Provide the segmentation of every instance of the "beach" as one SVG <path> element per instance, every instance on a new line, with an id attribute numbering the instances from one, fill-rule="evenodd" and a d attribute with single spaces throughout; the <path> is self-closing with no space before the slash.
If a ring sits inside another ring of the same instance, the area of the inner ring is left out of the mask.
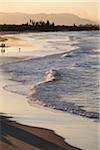
<path id="1" fill-rule="evenodd" d="M 55 134 L 53 131 L 45 129 L 33 127 L 31 127 L 24 125 L 18 124 L 18 123 L 14 121 L 10 121 L 10 117 L 1 116 L 0 114 L 1 135 L 0 142 L 0 148 L 4 150 L 15 150 L 19 149 L 40 150 L 38 149 L 49 150 L 53 149 L 56 150 L 78 150 L 78 148 L 73 147 L 66 143 L 65 143 L 63 138 Z"/>
<path id="2" fill-rule="evenodd" d="M 60 147 L 66 145 L 66 149 L 69 144 L 84 150 L 98 150 L 98 131 L 99 126 L 98 119 L 98 105 L 96 97 L 98 96 L 96 92 L 97 89 L 97 81 L 94 79 L 98 76 L 92 68 L 88 69 L 92 60 L 92 56 L 94 59 L 92 64 L 98 72 L 98 70 L 96 67 L 96 59 L 97 53 L 93 51 L 85 51 L 86 53 L 82 59 L 83 51 L 76 48 L 77 43 L 75 40 L 73 43 L 75 50 L 71 48 L 69 51 L 69 45 L 67 53 L 62 50 L 67 46 L 62 44 L 66 41 L 69 43 L 69 39 L 65 38 L 64 42 L 58 38 L 56 41 L 56 45 L 52 40 L 52 33 L 50 33 L 50 39 L 44 42 L 45 50 L 51 48 L 53 51 L 48 53 L 51 55 L 47 55 L 48 51 L 44 51 L 40 58 L 38 52 L 35 57 L 36 58 L 32 57 L 32 51 L 27 52 L 27 50 L 23 51 L 19 54 L 16 50 L 18 50 L 18 44 L 15 48 L 15 52 L 9 52 L 8 49 L 13 50 L 14 46 L 10 49 L 10 47 L 6 50 L 10 53 L 2 54 L 0 61 L 1 61 L 1 71 L 0 78 L 2 82 L 1 83 L 0 111 L 8 117 L 13 117 L 10 120 L 3 117 L 3 120 L 5 120 L 11 124 L 14 123 L 11 121 L 17 121 L 16 126 L 22 128 L 24 125 L 25 130 L 32 130 L 33 134 L 37 133 L 33 130 L 52 133 L 54 138 L 56 132 L 58 138 L 62 136 L 61 140 L 63 144 L 57 145 Z M 25 34 L 20 36 L 25 38 L 29 41 L 33 35 L 28 33 L 29 37 Z M 38 34 L 36 38 L 37 42 L 41 41 L 42 36 Z M 62 51 L 60 54 L 57 50 L 55 55 L 55 49 L 59 47 L 59 44 Z M 86 94 L 86 88 L 89 93 L 94 90 L 95 92 L 91 93 L 92 97 Z M 84 58 L 87 63 L 89 59 L 89 63 L 84 64 Z M 28 45 L 27 49 L 33 47 L 33 45 L 30 46 Z M 65 37 L 65 36 L 62 32 L 60 36 Z M 74 40 L 74 38 L 71 34 L 70 38 Z M 56 32 L 53 36 L 57 38 Z M 55 48 L 53 49 L 54 45 L 51 47 L 52 44 L 55 44 Z M 85 70 L 83 75 L 83 73 L 81 69 Z M 59 140 L 56 138 L 55 143 Z M 67 146 L 64 141 L 68 142 Z M 68 150 L 73 147 L 69 146 Z M 88 82 L 84 81 L 88 78 Z M 91 81 L 94 83 L 92 87 Z M 82 83 L 84 86 L 80 87 Z M 36 46 L 39 48 L 42 46 Z M 87 58 L 87 53 L 89 55 Z M 79 61 L 81 57 L 81 62 Z M 19 142 L 21 146 L 22 143 Z M 56 88 L 56 92 L 54 92 Z M 12 139 L 12 143 L 14 142 Z M 62 99 L 62 101 L 59 100 Z M 46 138 L 49 139 L 49 137 Z M 58 144 L 54 143 L 56 145 Z"/>

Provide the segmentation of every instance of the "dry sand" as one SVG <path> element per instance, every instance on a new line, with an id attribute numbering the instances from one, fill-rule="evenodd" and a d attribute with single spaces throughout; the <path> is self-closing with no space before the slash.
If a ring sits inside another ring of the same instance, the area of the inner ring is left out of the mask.
<path id="1" fill-rule="evenodd" d="M 35 127 L 31 127 L 24 125 L 22 125 L 14 121 L 11 121 L 8 117 L 0 115 L 0 146 L 0 150 L 19 150 L 17 149 L 24 150 L 58 150 L 79 150 L 79 149 L 72 146 L 66 143 L 65 143 L 63 138 L 57 135 L 51 130 L 40 128 Z"/>

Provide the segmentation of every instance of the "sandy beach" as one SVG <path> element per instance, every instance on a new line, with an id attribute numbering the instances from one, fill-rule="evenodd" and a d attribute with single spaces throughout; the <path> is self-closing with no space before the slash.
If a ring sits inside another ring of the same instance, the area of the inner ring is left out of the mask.
<path id="1" fill-rule="evenodd" d="M 1 116 L 0 117 L 1 134 L 0 141 L 0 146 L 2 150 L 18 150 L 16 149 L 39 150 L 41 149 L 46 150 L 79 150 L 79 149 L 72 146 L 66 143 L 65 143 L 63 138 L 57 135 L 51 130 L 43 129 L 44 128 L 31 127 L 24 125 L 22 125 L 14 121 L 10 121 L 9 118 L 11 117 Z"/>
<path id="2" fill-rule="evenodd" d="M 57 39 L 56 34 L 50 33 L 48 40 L 47 38 L 47 34 L 41 34 L 37 33 L 31 34 L 19 35 L 20 41 L 16 36 L 12 35 L 7 42 L 8 46 L 6 49 L 5 53 L 1 53 L 0 60 L 0 64 L 3 64 L 4 70 L 0 69 L 1 73 L 0 77 L 1 81 L 0 86 L 1 91 L 0 98 L 0 112 L 5 114 L 7 117 L 1 116 L 1 128 L 2 132 L 0 145 L 1 149 L 6 150 L 27 149 L 32 150 L 30 149 L 57 150 L 61 149 L 72 150 L 79 148 L 85 150 L 98 150 L 98 129 L 99 123 L 95 122 L 94 119 L 89 119 L 89 117 L 80 117 L 81 113 L 78 115 L 74 115 L 71 113 L 62 112 L 63 104 L 67 103 L 72 105 L 67 106 L 72 106 L 76 109 L 73 104 L 78 104 L 80 108 L 84 108 L 85 111 L 92 110 L 92 115 L 97 109 L 97 102 L 94 103 L 94 99 L 89 103 L 90 98 L 94 96 L 89 97 L 88 93 L 86 98 L 82 86 L 82 93 L 80 92 L 80 88 L 84 80 L 84 91 L 92 89 L 97 91 L 95 79 L 96 75 L 92 68 L 87 69 L 92 65 L 85 65 L 84 58 L 89 64 L 87 57 L 87 53 L 91 54 L 90 51 L 86 51 L 86 56 L 83 57 L 83 50 L 88 48 L 84 47 L 79 51 L 73 51 L 68 53 L 55 55 L 55 51 L 59 53 L 58 47 L 63 52 L 66 45 L 64 45 L 65 42 L 70 43 L 69 39 L 72 40 L 72 34 L 66 40 L 66 36 L 63 32 Z M 40 100 L 46 102 L 48 99 L 50 103 L 54 97 L 54 102 L 58 97 L 57 101 L 57 107 L 62 107 L 62 108 L 57 110 L 46 107 L 42 107 L 47 105 L 46 104 L 42 105 L 35 104 L 33 100 L 29 102 L 28 95 L 30 87 L 34 87 L 35 84 L 38 88 L 36 97 L 41 98 Z M 54 79 L 58 79 L 51 82 L 44 83 L 46 77 L 52 77 L 45 73 L 54 73 Z M 41 49 L 35 50 L 34 43 L 37 43 Z M 17 44 L 21 44 L 22 48 L 20 54 L 18 51 L 19 45 Z M 58 94 L 56 96 L 54 92 L 54 86 L 58 90 Z M 29 42 L 28 46 L 23 47 L 23 42 Z M 91 85 L 91 79 L 95 83 L 96 87 Z M 59 103 L 60 97 L 64 101 L 65 103 Z M 92 51 L 93 55 L 96 59 L 96 52 Z M 67 89 L 73 93 L 72 95 L 67 93 Z M 56 40 L 56 42 L 51 41 L 53 36 Z M 80 56 L 82 62 L 77 62 Z M 89 57 L 89 61 L 93 59 L 91 55 Z M 76 43 L 77 41 L 73 41 L 73 45 Z M 50 93 L 48 97 L 46 91 Z M 58 38 L 63 37 L 62 41 Z M 51 50 L 49 54 L 47 50 Z M 52 54 L 50 57 L 46 55 Z M 55 67 L 57 72 L 55 75 Z M 83 70 L 85 67 L 84 73 L 83 75 Z M 92 71 L 94 74 L 90 75 Z M 34 44 L 30 47 L 31 43 Z M 86 78 L 89 77 L 87 82 Z M 77 34 L 76 33 L 77 40 L 78 40 Z M 31 47 L 34 50 L 31 51 Z M 43 58 L 41 54 L 41 53 L 43 53 Z M 38 84 L 42 82 L 44 84 Z M 67 48 L 69 51 L 69 46 Z M 94 64 L 97 62 L 93 62 Z M 42 95 L 38 94 L 42 93 Z M 59 93 L 61 96 L 59 97 Z M 74 90 L 77 89 L 77 91 Z M 74 94 L 77 93 L 77 95 Z"/>

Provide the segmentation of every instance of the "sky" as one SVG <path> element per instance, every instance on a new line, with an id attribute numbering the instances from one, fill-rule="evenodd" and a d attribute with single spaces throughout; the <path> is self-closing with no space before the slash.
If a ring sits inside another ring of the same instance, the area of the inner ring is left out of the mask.
<path id="1" fill-rule="evenodd" d="M 75 14 L 83 18 L 86 18 L 91 20 L 96 21 L 100 20 L 100 5 L 99 0 L 0 0 L 0 12 L 18 12 L 34 14 L 39 13 L 70 13 Z"/>

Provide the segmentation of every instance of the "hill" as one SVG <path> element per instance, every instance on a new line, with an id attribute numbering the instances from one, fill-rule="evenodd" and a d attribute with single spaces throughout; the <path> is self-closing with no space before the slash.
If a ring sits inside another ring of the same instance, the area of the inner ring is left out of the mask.
<path id="1" fill-rule="evenodd" d="M 60 13 L 58 14 L 41 14 L 43 13 L 39 14 L 33 14 L 17 13 L 0 13 L 0 24 L 20 24 L 25 23 L 29 21 L 31 19 L 35 21 L 41 21 L 39 20 L 44 21 L 49 20 L 51 22 L 55 22 L 56 25 L 73 25 L 75 23 L 76 25 L 83 24 L 83 25 L 86 24 L 96 24 L 96 23 L 90 20 L 83 18 L 80 17 L 76 15 L 72 14 L 65 13 L 61 14 Z"/>

